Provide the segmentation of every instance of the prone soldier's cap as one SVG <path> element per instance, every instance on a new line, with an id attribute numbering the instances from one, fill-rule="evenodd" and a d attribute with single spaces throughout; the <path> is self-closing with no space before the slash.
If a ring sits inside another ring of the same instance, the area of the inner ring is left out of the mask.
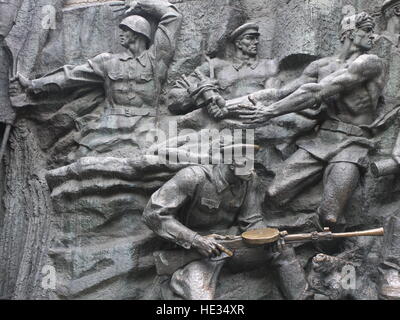
<path id="1" fill-rule="evenodd" d="M 131 30 L 140 34 L 144 35 L 150 42 L 151 38 L 151 28 L 150 24 L 144 17 L 137 15 L 132 15 L 122 20 L 122 21 L 119 26 L 121 29 L 122 25 L 127 27 Z"/>
<path id="2" fill-rule="evenodd" d="M 230 144 L 232 145 L 222 146 L 220 149 L 221 155 L 224 159 L 227 157 L 231 158 L 234 162 L 238 162 L 237 161 L 241 162 L 244 160 L 249 160 L 253 161 L 255 160 L 255 156 L 258 150 L 260 150 L 260 146 L 252 144 Z"/>
<path id="3" fill-rule="evenodd" d="M 393 8 L 395 6 L 400 5 L 400 0 L 385 0 L 381 8 L 381 12 L 384 13 L 389 9 Z"/>
<path id="4" fill-rule="evenodd" d="M 247 34 L 258 35 L 260 35 L 259 31 L 259 27 L 257 24 L 253 23 L 247 23 L 242 25 L 233 31 L 230 36 L 230 39 L 233 41 L 239 37 L 239 36 L 243 36 Z"/>

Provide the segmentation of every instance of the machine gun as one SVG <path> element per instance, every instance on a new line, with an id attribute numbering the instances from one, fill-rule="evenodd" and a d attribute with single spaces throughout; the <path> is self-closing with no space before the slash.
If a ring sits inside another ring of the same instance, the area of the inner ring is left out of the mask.
<path id="1" fill-rule="evenodd" d="M 224 248 L 223 253 L 220 257 L 210 258 L 213 260 L 217 260 L 235 256 L 235 251 L 244 250 L 251 248 L 270 245 L 279 242 L 282 244 L 313 242 L 327 241 L 335 239 L 365 236 L 384 236 L 384 228 L 380 228 L 361 231 L 334 233 L 329 230 L 329 228 L 324 228 L 323 232 L 314 232 L 308 233 L 290 234 L 286 231 L 280 231 L 274 228 L 264 228 L 244 232 L 239 236 L 225 236 L 213 234 L 206 236 L 216 239 Z M 170 275 L 178 269 L 191 262 L 197 260 L 204 258 L 196 250 L 173 249 L 169 250 L 155 251 L 154 256 L 158 275 Z"/>
<path id="2" fill-rule="evenodd" d="M 261 229 L 251 230 L 243 233 L 241 236 L 244 242 L 250 245 L 261 245 L 277 241 L 281 239 L 286 243 L 302 242 L 313 241 L 323 241 L 336 239 L 341 238 L 355 237 L 366 236 L 384 236 L 384 229 L 382 228 L 373 229 L 362 231 L 347 232 L 339 233 L 332 233 L 328 228 L 324 228 L 324 232 L 317 232 L 294 234 L 290 234 L 286 231 L 279 232 L 279 230 L 272 228 Z"/>

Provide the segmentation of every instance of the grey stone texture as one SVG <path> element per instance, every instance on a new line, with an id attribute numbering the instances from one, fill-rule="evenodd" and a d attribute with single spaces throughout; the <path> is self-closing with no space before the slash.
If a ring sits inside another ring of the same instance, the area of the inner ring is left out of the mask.
<path id="1" fill-rule="evenodd" d="M 6 153 L 0 168 L 0 297 L 12 299 L 161 299 L 168 279 L 156 274 L 153 253 L 164 244 L 142 221 L 142 213 L 150 196 L 182 166 L 157 168 L 150 165 L 143 158 L 104 160 L 105 174 L 92 171 L 90 158 L 72 163 L 67 154 L 76 149 L 75 137 L 78 131 L 75 119 L 97 112 L 104 98 L 102 90 L 82 90 L 77 92 L 44 97 L 39 101 L 31 101 L 28 107 L 18 108 Z M 163 87 L 158 111 L 160 128 L 167 129 L 169 121 L 178 121 L 179 128 L 202 128 L 207 116 L 200 111 L 193 115 L 177 116 L 170 113 L 166 105 L 166 96 L 179 76 L 189 74 L 204 61 L 206 56 L 228 58 L 232 50 L 227 38 L 231 31 L 244 22 L 257 22 L 261 32 L 259 52 L 261 58 L 276 59 L 281 67 L 279 76 L 284 84 L 297 77 L 311 61 L 334 54 L 340 45 L 338 31 L 344 8 L 375 13 L 382 0 L 172 0 L 184 17 L 173 61 L 169 67 L 167 80 Z M 123 50 L 118 43 L 118 24 L 122 18 L 105 3 L 87 6 L 68 6 L 61 0 L 23 0 L 15 25 L 7 38 L 11 51 L 18 59 L 18 71 L 32 80 L 66 64 L 77 65 L 103 52 L 119 53 Z M 368 169 L 360 182 L 345 212 L 346 230 L 369 229 L 384 225 L 388 218 L 398 209 L 400 200 L 400 182 L 398 174 L 375 178 Z M 347 261 L 356 266 L 357 276 L 361 279 L 359 290 L 348 292 L 329 290 L 320 299 L 377 299 L 377 271 L 382 238 L 361 238 L 336 242 L 323 250 L 337 258 L 333 263 L 340 266 Z M 293 151 L 293 141 L 300 135 L 313 129 L 317 122 L 309 118 L 289 115 L 277 119 L 272 125 L 257 129 L 255 138 L 264 148 L 257 156 L 257 168 L 262 180 L 260 194 L 266 191 L 275 171 Z M 224 270 L 218 281 L 215 299 L 284 299 L 278 288 L 276 275 L 268 271 L 269 267 L 258 267 L 251 270 Z M 286 206 L 277 207 L 268 202 L 264 203 L 264 217 L 269 226 L 292 232 L 309 232 L 316 229 L 313 223 L 322 193 L 322 180 L 306 190 Z M 323 259 L 319 263 L 327 265 L 329 276 L 321 275 L 314 267 L 312 258 L 320 251 L 312 245 L 303 245 L 295 249 L 301 263 L 315 287 L 327 289 L 323 282 L 340 278 L 340 272 Z M 389 124 L 384 132 L 375 137 L 376 149 L 371 162 L 390 157 L 400 126 L 399 119 Z M 5 53 L 0 51 L 0 100 L 7 99 L 8 78 L 4 76 L 7 68 Z M 54 266 L 56 271 L 56 289 L 43 287 L 44 266 Z M 43 28 L 43 19 L 52 12 L 49 5 L 54 7 L 54 30 Z M 386 88 L 385 95 L 396 96 L 397 86 Z M 381 17 L 377 16 L 379 32 L 385 27 Z M 400 71 L 394 68 L 390 76 L 400 78 Z M 212 127 L 221 128 L 230 124 L 211 123 Z M 385 48 L 377 47 L 382 56 Z"/>

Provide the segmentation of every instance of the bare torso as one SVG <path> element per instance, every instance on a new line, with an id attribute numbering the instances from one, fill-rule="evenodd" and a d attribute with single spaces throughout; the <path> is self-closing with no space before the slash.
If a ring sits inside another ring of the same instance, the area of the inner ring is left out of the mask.
<path id="1" fill-rule="evenodd" d="M 377 118 L 377 107 L 379 97 L 384 85 L 383 77 L 378 77 L 362 83 L 354 87 L 349 88 L 334 96 L 324 101 L 327 108 L 327 112 L 330 118 L 336 119 L 348 123 L 355 125 L 369 125 Z M 351 65 L 352 61 L 342 61 L 335 56 L 333 57 L 325 58 L 320 60 L 318 71 L 318 82 L 335 72 L 348 69 Z"/>

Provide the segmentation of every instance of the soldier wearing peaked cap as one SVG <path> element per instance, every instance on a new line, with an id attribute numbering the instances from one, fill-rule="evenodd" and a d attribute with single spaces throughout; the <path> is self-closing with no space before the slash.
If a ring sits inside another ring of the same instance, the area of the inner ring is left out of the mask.
<path id="1" fill-rule="evenodd" d="M 203 257 L 185 265 L 174 272 L 169 283 L 170 288 L 174 294 L 185 299 L 213 299 L 215 292 L 218 276 L 226 259 L 228 264 L 237 262 L 235 255 L 231 258 L 225 255 L 226 249 L 216 240 L 221 240 L 218 235 L 225 235 L 232 234 L 235 230 L 241 232 L 266 227 L 261 208 L 263 198 L 257 191 L 257 176 L 253 169 L 254 152 L 258 147 L 246 145 L 225 146 L 221 149 L 222 159 L 232 159 L 230 164 L 221 162 L 215 165 L 194 165 L 181 170 L 170 180 L 152 195 L 143 213 L 143 220 L 148 227 L 160 237 L 182 248 L 173 259 L 175 261 L 191 249 L 197 251 Z M 305 279 L 304 272 L 295 255 L 293 248 L 288 247 L 273 257 L 273 264 L 277 269 L 281 283 L 281 287 L 287 299 L 304 299 L 308 293 L 308 285 Z M 266 261 L 269 253 L 261 252 L 258 256 L 261 261 Z M 247 153 L 237 152 L 239 149 L 247 148 Z M 161 251 L 162 259 L 166 257 Z M 247 260 L 243 255 L 240 259 Z"/>
<path id="2" fill-rule="evenodd" d="M 248 34 L 258 36 L 260 35 L 259 31 L 259 27 L 257 24 L 253 23 L 247 23 L 240 26 L 231 33 L 230 38 L 233 42 L 234 41 L 240 36 L 242 37 Z"/>
<path id="3" fill-rule="evenodd" d="M 210 59 L 197 68 L 193 73 L 176 82 L 175 86 L 170 92 L 168 98 L 168 106 L 171 112 L 178 114 L 186 114 L 198 108 L 205 107 L 212 118 L 219 120 L 224 118 L 228 115 L 221 110 L 226 100 L 242 97 L 255 92 L 268 88 L 275 88 L 279 86 L 280 82 L 277 77 L 278 73 L 278 64 L 276 60 L 259 58 L 258 53 L 259 38 L 260 34 L 258 25 L 254 23 L 247 23 L 240 26 L 229 35 L 229 41 L 234 45 L 234 56 L 230 58 L 216 58 Z M 209 91 L 215 92 L 210 96 Z"/>

